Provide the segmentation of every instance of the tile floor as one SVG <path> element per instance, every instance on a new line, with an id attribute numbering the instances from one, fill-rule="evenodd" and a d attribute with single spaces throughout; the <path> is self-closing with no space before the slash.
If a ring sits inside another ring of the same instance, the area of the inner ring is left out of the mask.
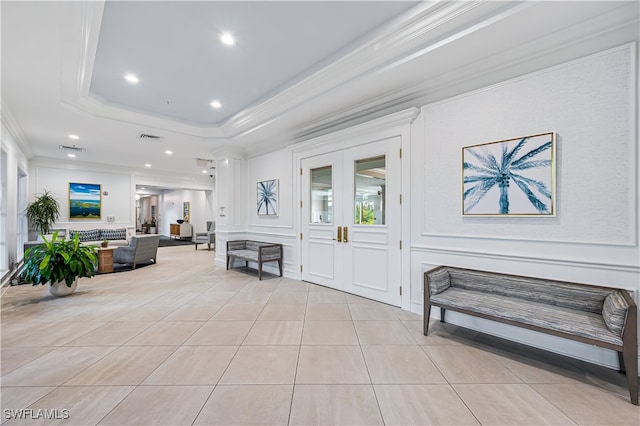
<path id="1" fill-rule="evenodd" d="M 67 298 L 50 298 L 45 287 L 18 286 L 3 290 L 1 320 L 1 396 L 3 425 L 31 424 L 98 425 L 290 425 L 468 424 L 501 425 L 578 424 L 640 425 L 640 408 L 629 404 L 625 378 L 617 372 L 434 321 L 428 338 L 421 334 L 421 316 L 358 297 L 290 279 L 268 276 L 261 282 L 253 271 L 228 271 L 213 265 L 214 253 L 186 246 L 160 248 L 157 265 L 81 280 L 77 293 Z M 40 409 L 56 410 L 61 419 L 9 420 L 10 410 L 31 409 L 31 417 L 37 417 Z"/>

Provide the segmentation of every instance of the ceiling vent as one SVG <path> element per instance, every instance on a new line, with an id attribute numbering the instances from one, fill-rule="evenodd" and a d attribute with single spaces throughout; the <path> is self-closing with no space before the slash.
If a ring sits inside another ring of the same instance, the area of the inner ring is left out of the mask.
<path id="1" fill-rule="evenodd" d="M 59 145 L 59 149 L 66 150 L 70 150 L 80 152 L 85 152 L 86 150 L 86 148 L 78 147 L 75 145 L 71 146 L 63 145 Z"/>
<path id="2" fill-rule="evenodd" d="M 197 167 L 199 167 L 211 169 L 215 169 L 214 161 L 209 159 L 200 158 L 196 158 L 196 163 Z"/>
<path id="3" fill-rule="evenodd" d="M 137 136 L 138 139 L 153 141 L 157 141 L 159 142 L 163 140 L 165 138 L 161 136 L 160 136 L 142 133 Z"/>

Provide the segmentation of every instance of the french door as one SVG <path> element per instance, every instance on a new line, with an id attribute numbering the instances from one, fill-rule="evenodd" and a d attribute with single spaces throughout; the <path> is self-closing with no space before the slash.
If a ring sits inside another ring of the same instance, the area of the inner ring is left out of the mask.
<path id="1" fill-rule="evenodd" d="M 302 199 L 302 279 L 308 281 L 397 306 L 401 305 L 400 287 L 401 283 L 401 215 L 400 196 L 401 184 L 400 137 L 302 159 L 301 193 Z"/>

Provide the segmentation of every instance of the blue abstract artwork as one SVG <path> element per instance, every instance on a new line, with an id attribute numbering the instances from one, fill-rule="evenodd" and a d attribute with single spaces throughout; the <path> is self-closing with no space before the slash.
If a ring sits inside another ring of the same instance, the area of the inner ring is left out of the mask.
<path id="1" fill-rule="evenodd" d="M 75 183 L 69 183 L 69 219 L 101 219 L 101 185 L 97 184 Z"/>
<path id="2" fill-rule="evenodd" d="M 278 182 L 277 178 L 272 180 L 263 181 L 257 183 L 257 215 L 278 215 Z"/>
<path id="3" fill-rule="evenodd" d="M 463 172 L 463 216 L 555 216 L 555 133 L 547 133 L 465 147 L 462 148 Z"/>

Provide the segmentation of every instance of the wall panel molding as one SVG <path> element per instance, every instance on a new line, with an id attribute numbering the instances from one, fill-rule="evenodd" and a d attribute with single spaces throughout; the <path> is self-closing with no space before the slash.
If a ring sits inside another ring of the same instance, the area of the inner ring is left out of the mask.
<path id="1" fill-rule="evenodd" d="M 571 259 L 549 258 L 537 257 L 529 255 L 508 254 L 504 253 L 479 252 L 457 249 L 446 249 L 435 247 L 420 245 L 411 245 L 412 252 L 422 253 L 481 258 L 494 261 L 501 260 L 522 262 L 536 264 L 556 265 L 570 267 L 603 270 L 640 274 L 640 266 L 638 265 L 583 261 Z M 423 265 L 427 262 L 421 262 Z"/>

